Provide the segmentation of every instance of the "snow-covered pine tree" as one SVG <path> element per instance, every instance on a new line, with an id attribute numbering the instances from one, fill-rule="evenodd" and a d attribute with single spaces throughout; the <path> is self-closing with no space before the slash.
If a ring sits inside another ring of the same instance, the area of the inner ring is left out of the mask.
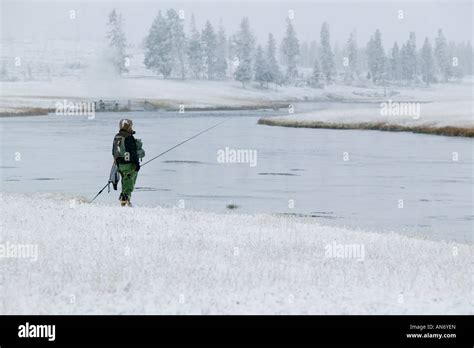
<path id="1" fill-rule="evenodd" d="M 304 41 L 300 46 L 300 57 L 299 61 L 301 66 L 304 67 L 308 67 L 310 66 L 309 61 L 309 49 L 308 42 Z"/>
<path id="2" fill-rule="evenodd" d="M 355 78 L 359 76 L 358 63 L 358 51 L 355 33 L 351 32 L 348 40 L 345 47 L 345 58 L 347 58 L 347 66 L 345 66 L 345 71 L 344 78 L 345 82 L 349 84 L 352 83 Z"/>
<path id="3" fill-rule="evenodd" d="M 108 41 L 108 45 L 109 49 L 107 56 L 109 60 L 113 66 L 116 73 L 120 75 L 129 71 L 126 62 L 126 41 L 125 34 L 123 28 L 123 22 L 122 15 L 117 13 L 117 12 L 114 8 L 109 15 L 107 24 L 108 30 L 106 37 Z"/>
<path id="4" fill-rule="evenodd" d="M 410 83 L 416 79 L 417 75 L 417 60 L 416 41 L 416 37 L 414 32 L 410 32 L 409 39 L 404 46 L 402 50 L 402 68 L 404 72 L 404 76 L 408 83 Z"/>
<path id="5" fill-rule="evenodd" d="M 409 58 L 409 48 L 407 43 L 406 43 L 402 45 L 400 52 L 401 72 L 401 76 L 402 80 L 407 81 L 409 81 L 409 77 L 410 73 L 409 65 L 410 63 L 408 62 Z"/>
<path id="6" fill-rule="evenodd" d="M 260 44 L 257 48 L 256 52 L 255 61 L 255 69 L 254 80 L 258 82 L 260 84 L 260 88 L 263 88 L 263 85 L 266 84 L 268 85 L 269 76 L 269 72 L 267 64 L 265 59 L 263 50 Z"/>
<path id="7" fill-rule="evenodd" d="M 273 34 L 269 33 L 268 38 L 266 49 L 266 59 L 268 68 L 269 78 L 268 82 L 275 83 L 276 86 L 281 83 L 281 74 L 279 66 L 277 61 L 276 54 L 276 42 L 274 38 Z"/>
<path id="8" fill-rule="evenodd" d="M 221 21 L 220 23 L 217 35 L 216 61 L 215 68 L 216 79 L 226 79 L 227 63 L 227 41 L 225 31 Z"/>
<path id="9" fill-rule="evenodd" d="M 236 68 L 234 64 L 234 59 L 236 58 L 235 47 L 235 43 L 232 35 L 228 37 L 227 48 L 228 60 L 230 63 L 228 66 L 228 76 L 230 77 L 234 76 L 234 71 Z"/>
<path id="10" fill-rule="evenodd" d="M 425 39 L 423 46 L 421 50 L 421 68 L 422 78 L 428 87 L 433 80 L 434 66 L 433 49 L 427 37 Z"/>
<path id="11" fill-rule="evenodd" d="M 185 37 L 183 20 L 179 16 L 177 12 L 173 9 L 169 9 L 167 12 L 167 19 L 170 30 L 172 46 L 172 54 L 174 65 L 173 70 L 178 71 L 181 78 L 184 79 L 186 78 L 186 37 Z"/>
<path id="12" fill-rule="evenodd" d="M 385 68 L 385 54 L 383 49 L 380 30 L 378 28 L 373 36 L 370 40 L 367 46 L 367 62 L 371 77 L 374 83 L 380 82 L 384 74 Z"/>
<path id="13" fill-rule="evenodd" d="M 335 68 L 334 55 L 331 49 L 330 42 L 329 25 L 325 22 L 324 22 L 321 29 L 320 36 L 321 43 L 320 56 L 321 69 L 325 80 L 329 83 L 334 80 L 335 74 Z"/>
<path id="14" fill-rule="evenodd" d="M 286 34 L 282 42 L 281 46 L 281 50 L 284 56 L 284 59 L 286 63 L 286 80 L 290 81 L 294 80 L 298 75 L 297 65 L 299 54 L 300 54 L 299 43 L 291 20 L 288 17 L 287 22 Z"/>
<path id="15" fill-rule="evenodd" d="M 314 60 L 317 59 L 318 55 L 318 47 L 317 42 L 313 40 L 310 44 L 309 49 L 308 59 L 308 63 L 310 67 L 313 67 L 314 63 Z"/>
<path id="16" fill-rule="evenodd" d="M 391 51 L 390 57 L 388 61 L 389 63 L 389 76 L 392 81 L 398 84 L 400 82 L 402 73 L 401 70 L 401 63 L 400 50 L 398 45 L 397 42 L 395 42 Z"/>
<path id="17" fill-rule="evenodd" d="M 245 89 L 245 84 L 252 80 L 252 57 L 254 49 L 255 44 L 255 40 L 253 35 L 250 29 L 248 18 L 244 17 L 240 25 L 240 29 L 237 33 L 234 38 L 235 44 L 235 50 L 238 66 L 235 72 L 235 78 L 242 83 L 242 85 Z"/>
<path id="18" fill-rule="evenodd" d="M 190 32 L 190 37 L 188 41 L 187 48 L 187 53 L 189 65 L 189 68 L 192 74 L 193 78 L 200 79 L 203 72 L 204 65 L 203 60 L 203 56 L 200 33 L 196 28 L 194 13 L 191 17 Z"/>
<path id="19" fill-rule="evenodd" d="M 338 41 L 337 43 L 336 41 L 333 47 L 333 53 L 335 64 L 334 72 L 335 76 L 335 79 L 333 80 L 337 81 L 338 77 L 338 70 L 340 70 L 343 65 L 343 52 L 339 47 Z"/>
<path id="20" fill-rule="evenodd" d="M 449 56 L 451 57 L 452 75 L 455 78 L 459 80 L 462 79 L 463 75 L 464 75 L 463 68 L 464 61 L 462 53 L 462 46 L 459 44 L 454 43 L 456 42 L 451 41 L 448 46 Z"/>
<path id="21" fill-rule="evenodd" d="M 217 58 L 216 54 L 217 42 L 217 37 L 215 33 L 214 29 L 210 21 L 206 21 L 205 27 L 202 32 L 201 37 L 201 41 L 203 49 L 205 69 L 208 81 L 214 79 L 216 74 L 216 64 Z"/>
<path id="22" fill-rule="evenodd" d="M 467 41 L 467 43 L 463 41 L 463 42 L 457 44 L 457 50 L 460 58 L 462 72 L 463 76 L 466 75 L 471 75 L 470 70 L 470 62 L 472 59 L 469 53 L 468 46 L 469 48 L 470 46 L 471 54 L 472 56 L 472 48 L 469 41 Z"/>
<path id="23" fill-rule="evenodd" d="M 434 53 L 439 73 L 441 74 L 445 82 L 449 80 L 452 75 L 452 69 L 451 60 L 449 56 L 447 41 L 441 29 L 438 30 L 438 35 L 435 41 L 435 46 Z"/>
<path id="24" fill-rule="evenodd" d="M 173 65 L 172 45 L 170 28 L 166 20 L 162 15 L 160 10 L 153 22 L 145 42 L 145 58 L 144 63 L 146 68 L 151 70 L 158 74 L 162 74 L 165 79 L 168 78 L 172 71 Z"/>
<path id="25" fill-rule="evenodd" d="M 323 76 L 318 59 L 315 56 L 314 61 L 313 72 L 311 78 L 310 83 L 312 87 L 318 88 L 322 88 L 323 86 Z"/>

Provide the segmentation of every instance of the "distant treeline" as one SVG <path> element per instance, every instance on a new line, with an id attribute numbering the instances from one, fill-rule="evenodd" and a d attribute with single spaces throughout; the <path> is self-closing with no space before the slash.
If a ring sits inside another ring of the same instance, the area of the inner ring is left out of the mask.
<path id="1" fill-rule="evenodd" d="M 359 47 L 355 32 L 349 33 L 347 41 L 342 48 L 330 42 L 330 26 L 326 23 L 322 24 L 318 41 L 299 43 L 291 18 L 286 19 L 286 34 L 279 46 L 271 32 L 264 44 L 259 44 L 251 29 L 248 18 L 243 17 L 238 32 L 228 35 L 220 22 L 216 30 L 210 21 L 206 21 L 202 30 L 196 27 L 194 15 L 190 18 L 189 27 L 185 29 L 184 12 L 168 9 L 166 13 L 158 12 L 143 43 L 145 57 L 143 62 L 146 68 L 155 74 L 164 78 L 201 79 L 213 80 L 234 79 L 240 81 L 244 87 L 253 80 L 263 87 L 285 85 L 322 87 L 326 84 L 337 83 L 351 85 L 370 84 L 383 85 L 417 85 L 455 81 L 473 73 L 473 54 L 471 42 L 449 42 L 440 28 L 433 39 L 425 38 L 418 43 L 415 32 L 408 33 L 406 41 L 393 43 L 388 50 L 383 46 L 382 33 L 377 29 L 365 46 Z M 109 14 L 107 38 L 108 42 L 107 57 L 118 74 L 128 73 L 130 65 L 122 16 L 115 9 Z M 8 72 L 3 62 L 0 75 L 7 77 Z M 29 65 L 27 77 L 32 75 Z"/>
<path id="2" fill-rule="evenodd" d="M 291 19 L 286 20 L 286 34 L 278 48 L 274 37 L 270 32 L 264 47 L 257 43 L 251 29 L 248 18 L 243 18 L 238 31 L 234 35 L 227 36 L 221 22 L 216 31 L 210 21 L 206 21 L 204 28 L 200 32 L 196 27 L 194 16 L 191 16 L 189 31 L 186 35 L 184 16 L 170 8 L 165 15 L 160 11 L 154 20 L 145 41 L 145 67 L 165 79 L 171 77 L 214 80 L 234 78 L 244 85 L 255 80 L 262 87 L 274 84 L 308 85 L 319 87 L 333 82 L 351 84 L 369 80 L 376 84 L 429 84 L 435 82 L 446 82 L 461 78 L 472 73 L 473 57 L 471 42 L 456 43 L 452 41 L 448 42 L 440 28 L 433 43 L 426 37 L 418 49 L 415 32 L 410 32 L 406 41 L 400 45 L 396 41 L 388 52 L 384 49 L 381 32 L 377 29 L 365 47 L 358 47 L 355 33 L 351 32 L 343 49 L 331 46 L 329 24 L 322 23 L 319 41 L 305 42 L 300 44 Z M 115 37 L 124 37 L 121 25 L 114 25 L 120 34 L 116 36 L 112 35 L 111 47 L 119 47 L 121 54 L 125 58 L 124 45 Z"/>

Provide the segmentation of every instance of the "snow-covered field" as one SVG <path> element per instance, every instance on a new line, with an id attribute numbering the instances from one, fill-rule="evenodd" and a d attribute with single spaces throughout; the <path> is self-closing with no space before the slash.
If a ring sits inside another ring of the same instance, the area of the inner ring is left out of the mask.
<path id="1" fill-rule="evenodd" d="M 1 224 L 0 255 L 5 256 L 8 247 L 10 257 L 1 259 L 1 314 L 140 313 L 215 314 L 220 313 L 365 314 L 394 313 L 425 314 L 472 314 L 472 245 L 421 240 L 393 234 L 377 234 L 320 225 L 309 220 L 265 215 L 216 214 L 169 208 L 138 208 L 128 209 L 96 204 L 83 204 L 66 196 L 45 194 L 27 195 L 4 193 L 0 196 Z M 11 250 L 29 244 L 31 253 L 12 258 Z"/>

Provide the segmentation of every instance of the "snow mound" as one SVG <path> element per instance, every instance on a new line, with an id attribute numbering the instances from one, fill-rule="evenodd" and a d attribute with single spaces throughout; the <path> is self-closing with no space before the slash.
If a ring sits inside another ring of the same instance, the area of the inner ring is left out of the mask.
<path id="1" fill-rule="evenodd" d="M 0 197 L 1 224 L 0 243 L 0 265 L 2 269 L 0 281 L 0 314 L 241 314 L 246 313 L 291 314 L 472 314 L 471 295 L 471 265 L 472 245 L 415 239 L 395 234 L 380 234 L 323 226 L 309 219 L 261 215 L 217 214 L 159 207 L 125 208 L 86 203 L 61 195 L 26 195 L 3 193 Z M 13 253 L 22 246 L 36 246 L 37 255 Z M 357 246 L 351 255 L 347 246 Z"/>

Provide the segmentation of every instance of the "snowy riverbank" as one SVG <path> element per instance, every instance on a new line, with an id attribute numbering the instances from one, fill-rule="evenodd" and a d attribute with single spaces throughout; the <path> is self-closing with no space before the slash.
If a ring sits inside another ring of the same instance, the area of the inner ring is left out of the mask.
<path id="1" fill-rule="evenodd" d="M 282 86 L 277 88 L 261 89 L 251 85 L 244 89 L 239 81 L 171 80 L 146 77 L 138 77 L 107 79 L 93 79 L 69 77 L 67 78 L 57 78 L 51 81 L 7 82 L 0 82 L 0 88 L 2 95 L 0 102 L 0 111 L 5 114 L 18 112 L 34 108 L 54 109 L 57 102 L 62 103 L 64 99 L 70 102 L 82 102 L 104 100 L 117 100 L 125 103 L 129 100 L 133 102 L 146 102 L 161 108 L 178 110 L 181 104 L 186 108 L 217 108 L 233 108 L 268 107 L 281 102 L 313 100 L 324 100 L 329 101 L 341 97 L 351 100 L 363 101 L 371 99 L 365 96 L 352 94 L 352 88 L 340 86 L 334 86 L 324 90 L 305 87 Z"/>
<path id="2" fill-rule="evenodd" d="M 16 116 L 46 114 L 55 110 L 57 104 L 91 102 L 100 100 L 117 102 L 120 109 L 130 107 L 137 110 L 157 108 L 167 110 L 226 110 L 289 107 L 290 115 L 286 116 L 261 118 L 259 123 L 269 125 L 315 128 L 360 129 L 374 129 L 394 131 L 409 131 L 445 135 L 474 136 L 474 124 L 472 94 L 473 78 L 467 78 L 461 83 L 434 85 L 428 88 L 393 87 L 386 90 L 379 86 L 364 87 L 329 85 L 322 89 L 303 87 L 282 86 L 277 89 L 261 89 L 251 84 L 244 89 L 238 81 L 200 81 L 164 80 L 155 78 L 133 77 L 118 79 L 93 79 L 69 77 L 58 78 L 53 81 L 1 82 L 0 116 Z M 314 102 L 325 101 L 345 103 L 366 103 L 353 108 L 344 107 L 313 111 L 301 110 L 291 104 L 308 101 Z"/>
<path id="3" fill-rule="evenodd" d="M 43 194 L 27 195 L 4 193 L 0 196 L 2 268 L 0 314 L 141 313 L 214 314 L 218 313 L 369 314 L 394 313 L 427 314 L 471 314 L 471 265 L 472 245 L 421 240 L 393 234 L 380 234 L 323 226 L 310 219 L 301 219 L 263 215 L 217 214 L 176 209 L 146 208 L 124 209 L 120 207 L 80 203 L 65 196 Z M 32 253 L 14 257 L 13 251 L 28 244 Z"/>
<path id="4" fill-rule="evenodd" d="M 130 101 L 141 101 L 146 100 L 159 106 L 178 109 L 181 104 L 186 108 L 224 108 L 272 105 L 274 103 L 304 101 L 322 101 L 368 103 L 379 103 L 388 101 L 435 102 L 446 101 L 455 102 L 463 100 L 468 101 L 472 100 L 472 79 L 467 77 L 463 83 L 433 85 L 429 88 L 394 87 L 385 89 L 380 86 L 371 86 L 363 87 L 336 85 L 328 85 L 322 89 L 307 87 L 281 86 L 276 89 L 273 85 L 266 89 L 258 88 L 253 82 L 244 89 L 239 81 L 220 81 L 164 79 L 144 76 L 140 77 L 92 79 L 73 77 L 56 78 L 50 81 L 0 82 L 0 89 L 2 96 L 0 103 L 0 112 L 19 111 L 26 108 L 45 108 L 54 109 L 57 102 L 62 103 L 65 99 L 69 102 L 107 100 Z M 449 116 L 445 119 L 449 122 Z"/>
<path id="5" fill-rule="evenodd" d="M 472 95 L 472 81 L 467 80 L 460 84 L 437 86 L 424 90 L 414 90 L 410 93 L 406 89 L 402 95 L 395 98 L 387 98 L 379 103 L 374 103 L 371 107 L 365 106 L 360 108 L 320 110 L 315 111 L 291 114 L 287 116 L 261 118 L 258 123 L 267 125 L 291 127 L 343 129 L 365 129 L 395 131 L 408 131 L 419 133 L 458 136 L 474 137 L 474 105 Z M 408 96 L 403 98 L 403 94 Z"/>
<path id="6" fill-rule="evenodd" d="M 380 107 L 340 110 L 325 110 L 288 116 L 268 117 L 259 119 L 259 124 L 275 126 L 306 128 L 349 129 L 393 131 L 404 131 L 429 134 L 453 136 L 474 137 L 474 119 L 472 111 L 473 102 L 441 102 L 429 104 L 420 104 L 420 109 L 423 109 L 423 116 L 397 115 L 382 115 Z"/>

